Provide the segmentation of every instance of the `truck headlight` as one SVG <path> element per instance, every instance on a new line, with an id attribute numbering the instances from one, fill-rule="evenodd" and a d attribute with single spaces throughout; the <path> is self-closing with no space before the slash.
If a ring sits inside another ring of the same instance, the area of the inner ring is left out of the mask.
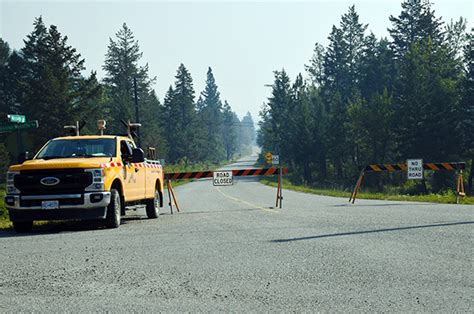
<path id="1" fill-rule="evenodd" d="M 104 189 L 104 185 L 105 169 L 101 168 L 96 168 L 98 169 L 87 169 L 84 171 L 89 172 L 92 174 L 92 184 L 88 186 L 85 190 L 88 191 L 103 191 Z"/>
<path id="2" fill-rule="evenodd" d="M 6 190 L 7 194 L 20 194 L 20 190 L 17 189 L 14 184 L 14 177 L 20 173 L 18 172 L 8 171 L 7 174 L 7 181 Z"/>

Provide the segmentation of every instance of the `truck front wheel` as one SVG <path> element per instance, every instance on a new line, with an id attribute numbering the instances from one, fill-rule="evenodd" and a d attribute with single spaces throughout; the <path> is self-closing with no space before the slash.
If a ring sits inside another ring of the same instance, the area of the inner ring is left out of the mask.
<path id="1" fill-rule="evenodd" d="M 111 200 L 107 208 L 107 211 L 105 221 L 105 226 L 108 228 L 118 228 L 120 224 L 121 220 L 121 200 L 119 192 L 115 189 L 111 189 Z"/>
<path id="2" fill-rule="evenodd" d="M 159 214 L 160 202 L 160 194 L 158 189 L 156 187 L 155 192 L 155 198 L 146 200 L 146 209 L 147 217 L 151 219 L 158 218 Z"/>
<path id="3" fill-rule="evenodd" d="M 31 231 L 32 230 L 33 222 L 31 221 L 25 221 L 17 222 L 19 221 L 14 221 L 13 224 L 14 230 L 18 233 L 26 233 Z"/>

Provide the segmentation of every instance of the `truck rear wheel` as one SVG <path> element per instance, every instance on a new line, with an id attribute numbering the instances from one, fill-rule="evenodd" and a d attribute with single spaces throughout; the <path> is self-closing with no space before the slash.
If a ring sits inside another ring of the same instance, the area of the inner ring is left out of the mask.
<path id="1" fill-rule="evenodd" d="M 120 224 L 121 220 L 121 200 L 119 192 L 115 189 L 111 189 L 111 200 L 107 208 L 107 211 L 105 221 L 105 226 L 108 228 L 118 228 Z"/>
<path id="2" fill-rule="evenodd" d="M 31 221 L 27 221 L 15 222 L 14 220 L 13 224 L 14 230 L 18 233 L 26 233 L 31 231 L 32 230 L 33 222 Z"/>
<path id="3" fill-rule="evenodd" d="M 158 218 L 159 214 L 160 202 L 160 194 L 158 189 L 156 187 L 155 192 L 155 198 L 146 200 L 146 209 L 147 217 L 150 219 Z"/>

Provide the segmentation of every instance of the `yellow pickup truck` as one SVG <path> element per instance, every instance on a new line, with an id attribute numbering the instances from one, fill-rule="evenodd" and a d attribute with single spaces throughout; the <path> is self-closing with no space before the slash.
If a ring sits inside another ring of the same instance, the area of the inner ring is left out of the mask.
<path id="1" fill-rule="evenodd" d="M 145 204 L 148 218 L 158 218 L 159 208 L 163 206 L 163 185 L 164 175 L 162 167 L 158 161 L 147 160 L 142 149 L 137 148 L 132 138 L 124 136 L 103 135 L 101 136 L 71 136 L 56 138 L 47 142 L 31 160 L 26 160 L 20 164 L 10 166 L 7 175 L 7 191 L 5 203 L 15 230 L 19 232 L 28 232 L 32 229 L 33 221 L 40 220 L 91 220 L 102 219 L 108 228 L 117 228 L 120 224 L 121 216 L 125 215 L 126 206 Z"/>

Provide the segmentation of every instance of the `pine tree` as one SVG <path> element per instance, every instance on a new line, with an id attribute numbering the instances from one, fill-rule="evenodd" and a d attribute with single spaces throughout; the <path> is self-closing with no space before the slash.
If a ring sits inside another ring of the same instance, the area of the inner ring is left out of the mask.
<path id="1" fill-rule="evenodd" d="M 52 25 L 47 29 L 40 17 L 35 20 L 34 29 L 25 41 L 25 46 L 22 50 L 22 56 L 25 63 L 25 80 L 21 82 L 22 96 L 19 110 L 30 118 L 39 120 L 40 128 L 31 135 L 35 146 L 42 144 L 47 138 L 64 134 L 63 125 L 69 124 L 77 119 L 85 118 L 86 107 L 92 103 L 99 95 L 99 87 L 93 72 L 89 78 L 84 78 L 81 73 L 85 69 L 84 61 L 74 48 L 67 45 L 67 37 L 60 34 L 56 26 Z"/>
<path id="2" fill-rule="evenodd" d="M 204 130 L 206 139 L 202 144 L 201 149 L 203 152 L 203 159 L 217 161 L 221 160 L 225 157 L 223 139 L 223 132 L 224 130 L 223 123 L 222 104 L 220 98 L 220 94 L 211 68 L 209 66 L 208 70 L 205 88 L 198 101 L 198 119 L 200 127 Z"/>
<path id="3" fill-rule="evenodd" d="M 393 53 L 389 46 L 389 42 L 385 39 L 378 41 L 372 33 L 366 39 L 366 43 L 360 62 L 359 87 L 361 95 L 366 99 L 370 99 L 375 94 L 382 94 L 386 88 L 390 96 L 392 93 L 396 71 Z"/>
<path id="4" fill-rule="evenodd" d="M 176 122 L 179 118 L 179 111 L 175 109 L 174 96 L 174 91 L 172 86 L 170 86 L 165 96 L 164 101 L 162 117 L 164 130 L 163 134 L 165 138 L 168 148 L 166 156 L 167 162 L 173 163 L 178 159 L 179 153 L 176 149 L 179 149 L 179 139 L 181 134 L 181 130 Z"/>
<path id="5" fill-rule="evenodd" d="M 196 131 L 198 127 L 194 99 L 194 90 L 192 77 L 184 65 L 180 64 L 175 77 L 176 80 L 174 88 L 170 87 L 165 97 L 164 106 L 165 127 L 164 127 L 166 139 L 169 147 L 168 156 L 168 161 L 172 163 L 182 161 L 186 164 L 191 161 L 200 161 L 199 144 L 196 140 Z"/>
<path id="6" fill-rule="evenodd" d="M 370 163 L 379 163 L 388 162 L 387 158 L 389 154 L 389 151 L 393 142 L 391 128 L 393 116 L 393 109 L 392 100 L 386 88 L 381 94 L 375 92 L 367 102 L 363 97 L 358 97 L 350 103 L 348 110 L 352 132 L 355 133 L 355 144 L 358 148 L 358 154 L 357 159 L 360 167 Z"/>
<path id="7" fill-rule="evenodd" d="M 140 50 L 138 42 L 134 37 L 133 33 L 127 25 L 123 23 L 122 27 L 116 34 L 116 39 L 109 38 L 109 44 L 103 69 L 105 73 L 104 83 L 106 84 L 106 89 L 109 100 L 107 107 L 110 128 L 109 132 L 123 133 L 123 127 L 119 120 L 131 121 L 135 121 L 134 88 L 134 78 L 137 83 L 139 110 L 144 114 L 140 115 L 144 118 L 140 132 L 147 139 L 145 145 L 156 146 L 157 144 L 150 135 L 160 129 L 159 120 L 155 118 L 159 108 L 159 103 L 156 96 L 150 86 L 155 83 L 156 78 L 150 78 L 148 74 L 149 71 L 148 64 L 140 67 L 139 62 L 143 54 Z M 147 119 L 147 113 L 153 115 L 154 119 Z"/>
<path id="8" fill-rule="evenodd" d="M 224 100 L 223 113 L 223 125 L 225 129 L 223 133 L 223 141 L 225 152 L 225 156 L 226 160 L 230 160 L 237 153 L 238 149 L 238 138 L 239 126 L 240 122 L 236 114 L 232 110 L 228 102 Z"/>
<path id="9" fill-rule="evenodd" d="M 454 59 L 461 60 L 465 58 L 465 54 L 463 53 L 464 49 L 469 43 L 469 36 L 466 31 L 467 27 L 467 20 L 461 17 L 458 21 L 454 22 L 451 20 L 449 24 L 446 25 L 446 31 L 445 29 L 446 37 L 446 44 L 450 52 L 450 54 Z"/>
<path id="10" fill-rule="evenodd" d="M 9 56 L 7 61 L 0 75 L 1 76 L 0 87 L 1 101 L 0 99 L 1 112 L 22 114 L 20 107 L 24 96 L 23 90 L 25 89 L 25 83 L 27 70 L 26 65 L 24 60 L 17 51 L 13 51 Z"/>
<path id="11" fill-rule="evenodd" d="M 401 5 L 403 10 L 398 17 L 389 16 L 394 28 L 388 29 L 390 34 L 393 39 L 392 46 L 396 57 L 400 58 L 405 55 L 413 44 L 423 42 L 428 36 L 434 41 L 437 46 L 443 39 L 443 33 L 441 29 L 442 22 L 441 22 L 440 18 L 434 18 L 434 12 L 431 8 L 431 4 L 429 1 L 417 0 L 405 0 Z"/>
<path id="12" fill-rule="evenodd" d="M 7 71 L 8 61 L 11 53 L 10 48 L 7 42 L 0 38 L 0 114 L 2 115 L 6 113 L 9 109 L 7 103 L 7 94 L 6 87 Z"/>
<path id="13" fill-rule="evenodd" d="M 299 74 L 296 79 L 292 87 L 292 105 L 289 111 L 288 120 L 288 127 L 285 138 L 286 156 L 287 160 L 291 161 L 293 167 L 302 173 L 304 182 L 313 183 L 312 167 L 313 155 L 316 151 L 315 142 L 313 136 L 313 131 L 314 121 L 312 120 L 314 116 L 306 85 L 304 82 L 301 74 Z"/>
<path id="14" fill-rule="evenodd" d="M 268 103 L 264 105 L 260 113 L 262 120 L 260 126 L 260 137 L 259 142 L 264 143 L 264 151 L 270 151 L 275 154 L 280 154 L 284 148 L 285 143 L 284 142 L 285 133 L 287 130 L 286 126 L 288 122 L 287 115 L 292 102 L 292 92 L 289 78 L 284 69 L 281 71 L 275 71 L 274 74 L 275 80 L 272 86 L 272 96 L 268 99 Z M 286 156 L 281 156 L 282 160 L 286 160 Z M 244 122 L 245 116 L 242 122 Z"/>
<path id="15" fill-rule="evenodd" d="M 325 49 L 323 45 L 316 43 L 314 48 L 312 57 L 309 65 L 305 65 L 305 69 L 308 73 L 310 77 L 312 84 L 316 86 L 319 86 L 323 84 L 324 76 L 324 61 Z"/>
<path id="16" fill-rule="evenodd" d="M 360 73 L 360 60 L 363 54 L 365 43 L 365 32 L 368 26 L 359 22 L 359 15 L 355 12 L 355 7 L 354 5 L 350 7 L 348 12 L 341 17 L 341 25 L 343 44 L 347 70 L 347 78 L 349 86 L 348 95 L 357 86 Z"/>
<path id="17" fill-rule="evenodd" d="M 345 160 L 350 153 L 348 137 L 348 118 L 346 105 L 339 92 L 335 94 L 330 101 L 328 116 L 326 144 L 328 148 L 328 157 L 331 159 L 336 171 L 337 178 L 342 179 L 344 175 L 343 171 L 343 167 Z"/>
<path id="18" fill-rule="evenodd" d="M 474 190 L 473 180 L 474 176 L 474 132 L 471 130 L 474 130 L 474 68 L 474 27 L 468 35 L 467 43 L 464 47 L 464 58 L 466 66 L 462 89 L 461 88 L 462 96 L 461 109 L 459 118 L 461 122 L 456 133 L 463 139 L 461 146 L 462 149 L 461 156 L 467 159 L 470 159 L 471 165 L 469 173 L 468 182 L 467 186 L 469 191 L 473 192 Z"/>

